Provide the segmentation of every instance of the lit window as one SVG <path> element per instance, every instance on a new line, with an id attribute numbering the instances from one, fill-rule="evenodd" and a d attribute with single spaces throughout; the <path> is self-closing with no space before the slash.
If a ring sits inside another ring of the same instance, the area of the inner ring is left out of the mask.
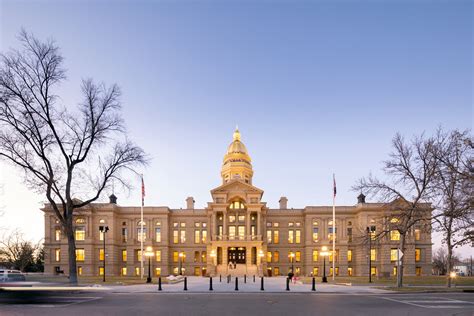
<path id="1" fill-rule="evenodd" d="M 55 227 L 55 241 L 60 241 L 61 239 L 61 230 L 58 226 L 56 229 Z"/>
<path id="2" fill-rule="evenodd" d="M 100 231 L 99 232 L 99 240 L 102 241 L 104 240 L 104 232 Z"/>
<path id="3" fill-rule="evenodd" d="M 371 249 L 370 252 L 371 256 L 369 257 L 371 257 L 371 261 L 375 261 L 377 260 L 376 257 L 376 249 Z"/>
<path id="4" fill-rule="evenodd" d="M 301 253 L 300 251 L 296 251 L 295 256 L 295 262 L 301 262 Z"/>
<path id="5" fill-rule="evenodd" d="M 200 234 L 200 230 L 195 230 L 194 235 L 194 243 L 199 244 L 201 240 Z"/>
<path id="6" fill-rule="evenodd" d="M 301 227 L 301 222 L 296 222 L 295 225 L 297 227 Z"/>
<path id="7" fill-rule="evenodd" d="M 186 223 L 185 222 L 181 222 L 180 225 L 180 227 L 184 228 L 185 226 L 186 228 Z"/>
<path id="8" fill-rule="evenodd" d="M 147 228 L 145 227 L 143 227 L 143 231 L 141 231 L 141 226 L 137 228 L 137 238 L 139 242 L 144 241 L 146 241 L 146 236 Z"/>
<path id="9" fill-rule="evenodd" d="M 195 251 L 194 254 L 194 262 L 197 263 L 198 263 L 200 259 L 200 255 L 199 251 Z"/>
<path id="10" fill-rule="evenodd" d="M 348 250 L 347 253 L 347 260 L 348 262 L 352 262 L 352 250 Z"/>
<path id="11" fill-rule="evenodd" d="M 82 276 L 83 272 L 83 270 L 82 266 L 78 266 L 77 268 L 77 272 L 79 276 Z"/>
<path id="12" fill-rule="evenodd" d="M 295 240 L 296 244 L 300 244 L 301 242 L 301 230 L 296 230 L 295 232 L 296 236 Z"/>
<path id="13" fill-rule="evenodd" d="M 400 239 L 400 234 L 398 230 L 391 230 L 390 233 L 390 240 L 395 241 L 399 241 Z"/>
<path id="14" fill-rule="evenodd" d="M 161 268 L 157 267 L 156 269 L 155 267 L 155 275 L 157 276 L 161 276 Z"/>
<path id="15" fill-rule="evenodd" d="M 271 230 L 267 230 L 267 243 L 272 243 L 272 232 Z"/>
<path id="16" fill-rule="evenodd" d="M 104 275 L 104 267 L 99 267 L 99 274 L 100 276 Z"/>
<path id="17" fill-rule="evenodd" d="M 141 271 L 140 267 L 135 267 L 135 274 L 136 276 L 140 276 L 140 269 Z"/>
<path id="18" fill-rule="evenodd" d="M 102 224 L 106 222 L 105 221 L 104 219 L 100 219 L 99 222 L 100 223 Z"/>
<path id="19" fill-rule="evenodd" d="M 375 267 L 371 267 L 371 274 L 372 276 L 376 276 L 377 274 L 377 268 Z"/>
<path id="20" fill-rule="evenodd" d="M 173 233 L 173 242 L 174 244 L 178 244 L 179 242 L 179 232 L 178 230 L 174 230 Z"/>
<path id="21" fill-rule="evenodd" d="M 348 227 L 347 230 L 347 234 L 348 242 L 352 242 L 352 227 Z"/>
<path id="22" fill-rule="evenodd" d="M 76 224 L 85 224 L 85 219 L 83 218 L 77 218 L 75 221 Z"/>
<path id="23" fill-rule="evenodd" d="M 85 227 L 76 227 L 75 230 L 75 240 L 78 241 L 84 241 L 85 239 Z"/>
<path id="24" fill-rule="evenodd" d="M 279 242 L 279 232 L 278 230 L 274 230 L 273 233 L 273 242 L 274 244 L 278 244 Z"/>
<path id="25" fill-rule="evenodd" d="M 201 254 L 201 262 L 206 263 L 207 261 L 207 253 L 206 251 L 202 251 Z"/>
<path id="26" fill-rule="evenodd" d="M 319 256 L 318 250 L 313 250 L 312 254 L 313 262 L 317 262 L 318 260 L 318 254 Z"/>
<path id="27" fill-rule="evenodd" d="M 271 227 L 272 225 L 272 223 L 271 222 L 267 222 L 266 225 L 267 227 Z"/>
<path id="28" fill-rule="evenodd" d="M 161 250 L 156 250 L 155 253 L 155 258 L 156 262 L 161 262 Z"/>
<path id="29" fill-rule="evenodd" d="M 421 233 L 420 229 L 415 229 L 414 232 L 415 240 L 418 241 L 419 241 L 421 237 Z"/>
<path id="30" fill-rule="evenodd" d="M 157 221 L 155 225 L 157 226 L 161 226 L 161 222 L 158 221 L 158 223 Z"/>
<path id="31" fill-rule="evenodd" d="M 234 215 L 230 215 L 229 218 L 229 223 L 234 223 L 236 221 L 236 217 Z"/>
<path id="32" fill-rule="evenodd" d="M 141 261 L 143 257 L 143 260 L 145 260 L 145 256 L 142 257 L 142 251 L 140 250 L 136 250 L 136 253 L 137 261 Z"/>
<path id="33" fill-rule="evenodd" d="M 202 230 L 202 243 L 206 243 L 207 241 L 207 230 Z"/>
<path id="34" fill-rule="evenodd" d="M 173 254 L 173 262 L 178 262 L 179 258 L 179 253 L 176 251 L 174 251 Z"/>
<path id="35" fill-rule="evenodd" d="M 122 228 L 122 242 L 127 242 L 128 237 L 127 234 L 128 236 L 127 232 L 127 228 Z"/>
<path id="36" fill-rule="evenodd" d="M 85 250 L 83 249 L 76 249 L 76 261 L 84 261 L 85 259 Z"/>
<path id="37" fill-rule="evenodd" d="M 313 276 L 318 276 L 319 274 L 319 268 L 317 267 L 313 267 Z"/>
<path id="38" fill-rule="evenodd" d="M 122 261 L 126 262 L 127 260 L 127 250 L 122 250 Z"/>
<path id="39" fill-rule="evenodd" d="M 279 263 L 279 251 L 275 251 L 273 254 L 273 262 L 277 263 L 278 261 Z"/>
<path id="40" fill-rule="evenodd" d="M 372 225 L 371 227 L 370 225 L 370 235 L 372 240 L 376 240 L 376 226 Z"/>
<path id="41" fill-rule="evenodd" d="M 318 221 L 314 220 L 313 222 L 313 226 L 318 226 Z"/>
<path id="42" fill-rule="evenodd" d="M 293 227 L 294 225 L 294 223 L 293 222 L 289 222 L 288 225 L 288 227 Z"/>
<path id="43" fill-rule="evenodd" d="M 104 249 L 99 249 L 99 261 L 104 261 Z"/>
<path id="44" fill-rule="evenodd" d="M 155 230 L 155 236 L 156 242 L 159 242 L 157 243 L 161 242 L 161 229 L 160 227 L 156 227 Z"/>
<path id="45" fill-rule="evenodd" d="M 392 248 L 390 253 L 390 257 L 391 261 L 396 261 L 398 258 L 398 253 L 397 248 Z"/>
<path id="46" fill-rule="evenodd" d="M 329 262 L 332 262 L 333 258 L 333 251 L 329 251 Z M 335 253 L 335 261 L 338 262 L 338 260 L 339 250 L 336 250 Z"/>
<path id="47" fill-rule="evenodd" d="M 207 223 L 205 222 L 203 222 L 202 225 L 203 228 L 206 228 L 207 227 Z"/>
<path id="48" fill-rule="evenodd" d="M 275 276 L 279 276 L 280 275 L 280 271 L 279 267 L 275 267 L 274 270 L 274 274 Z"/>
<path id="49" fill-rule="evenodd" d="M 420 267 L 416 267 L 416 276 L 421 276 L 422 272 L 422 268 Z"/>
<path id="50" fill-rule="evenodd" d="M 279 227 L 279 223 L 278 222 L 274 222 L 273 225 L 273 227 Z"/>
<path id="51" fill-rule="evenodd" d="M 395 265 L 393 268 L 393 273 L 392 271 L 394 277 L 395 276 L 397 275 L 397 268 Z"/>
<path id="52" fill-rule="evenodd" d="M 201 223 L 199 222 L 195 222 L 195 227 L 200 227 L 201 225 Z"/>
<path id="53" fill-rule="evenodd" d="M 415 261 L 417 261 L 417 262 L 421 260 L 421 250 L 420 248 L 416 248 L 415 251 Z"/>
<path id="54" fill-rule="evenodd" d="M 289 230 L 288 239 L 288 243 L 293 244 L 294 242 L 294 232 L 293 230 Z"/>
<path id="55" fill-rule="evenodd" d="M 177 222 L 173 222 L 173 227 L 177 228 L 178 226 L 179 228 L 179 223 Z"/>
<path id="56" fill-rule="evenodd" d="M 318 229 L 317 227 L 313 227 L 313 242 L 318 242 Z"/>
<path id="57" fill-rule="evenodd" d="M 272 252 L 268 251 L 267 254 L 267 263 L 271 263 L 272 261 Z"/>
<path id="58" fill-rule="evenodd" d="M 60 254 L 61 250 L 59 249 L 55 249 L 55 261 L 58 262 L 60 261 L 60 256 L 61 258 Z"/>
<path id="59" fill-rule="evenodd" d="M 126 267 L 122 267 L 121 270 L 121 275 L 123 276 L 127 276 L 127 268 Z"/>
<path id="60" fill-rule="evenodd" d="M 352 267 L 348 267 L 347 270 L 347 272 L 348 276 L 352 276 L 353 274 L 353 268 Z"/>
<path id="61" fill-rule="evenodd" d="M 239 215 L 238 218 L 239 223 L 240 222 L 244 222 L 245 220 L 245 216 L 243 215 Z"/>
<path id="62" fill-rule="evenodd" d="M 394 217 L 392 219 L 391 217 L 390 223 L 398 223 L 399 221 L 399 219 Z"/>

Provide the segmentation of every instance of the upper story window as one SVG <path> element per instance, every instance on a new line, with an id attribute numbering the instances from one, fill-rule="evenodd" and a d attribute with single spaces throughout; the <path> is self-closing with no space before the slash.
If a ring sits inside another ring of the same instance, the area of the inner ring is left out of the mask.
<path id="1" fill-rule="evenodd" d="M 142 239 L 144 242 L 146 239 L 146 223 L 141 221 L 140 221 L 138 222 L 137 223 L 137 238 L 141 243 Z M 143 225 L 143 232 L 142 229 L 142 223 Z"/>
<path id="2" fill-rule="evenodd" d="M 99 223 L 104 224 L 106 221 L 103 219 L 101 219 L 100 218 Z"/>
<path id="3" fill-rule="evenodd" d="M 77 218 L 75 221 L 76 224 L 85 224 L 85 219 L 83 218 Z"/>
<path id="4" fill-rule="evenodd" d="M 60 241 L 61 239 L 61 231 L 60 227 L 56 227 L 55 230 L 55 241 Z"/>
<path id="5" fill-rule="evenodd" d="M 229 209 L 234 209 L 238 210 L 240 209 L 244 209 L 245 207 L 244 203 L 240 201 L 233 201 L 235 202 L 231 202 L 230 206 L 229 204 Z"/>
<path id="6" fill-rule="evenodd" d="M 293 222 L 289 222 L 288 225 L 288 227 L 293 227 L 294 225 L 294 223 Z"/>
<path id="7" fill-rule="evenodd" d="M 78 241 L 84 241 L 85 239 L 85 227 L 76 227 L 75 230 L 75 240 Z"/>

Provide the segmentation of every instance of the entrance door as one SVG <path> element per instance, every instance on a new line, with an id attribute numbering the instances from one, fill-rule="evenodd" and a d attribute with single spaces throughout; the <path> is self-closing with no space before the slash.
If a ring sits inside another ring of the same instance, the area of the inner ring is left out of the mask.
<path id="1" fill-rule="evenodd" d="M 245 264 L 246 262 L 246 248 L 244 247 L 230 247 L 228 250 L 228 261 L 230 262 L 234 262 L 238 264 Z"/>

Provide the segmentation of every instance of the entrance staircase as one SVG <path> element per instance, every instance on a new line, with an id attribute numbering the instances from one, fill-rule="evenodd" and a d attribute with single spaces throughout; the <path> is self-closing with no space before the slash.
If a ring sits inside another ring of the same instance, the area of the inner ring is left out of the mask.
<path id="1" fill-rule="evenodd" d="M 258 276 L 258 270 L 256 265 L 251 265 L 247 266 L 246 264 L 236 264 L 236 268 L 231 270 L 228 266 L 224 265 L 218 265 L 217 268 L 217 275 L 228 276 L 226 275 L 237 276 L 242 276 L 246 275 L 249 277 L 254 275 Z"/>

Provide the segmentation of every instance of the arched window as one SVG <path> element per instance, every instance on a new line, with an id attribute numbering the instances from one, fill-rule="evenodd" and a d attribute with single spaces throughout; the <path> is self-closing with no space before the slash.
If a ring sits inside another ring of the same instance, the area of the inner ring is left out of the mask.
<path id="1" fill-rule="evenodd" d="M 230 206 L 229 204 L 229 209 L 233 209 L 237 210 L 241 209 L 245 209 L 245 206 L 243 202 L 239 201 L 233 201 L 235 202 L 231 202 Z"/>
<path id="2" fill-rule="evenodd" d="M 75 221 L 76 224 L 85 224 L 85 219 L 83 218 L 77 218 Z"/>
<path id="3" fill-rule="evenodd" d="M 99 222 L 100 224 L 104 224 L 105 222 L 105 220 L 104 219 L 100 219 Z"/>

